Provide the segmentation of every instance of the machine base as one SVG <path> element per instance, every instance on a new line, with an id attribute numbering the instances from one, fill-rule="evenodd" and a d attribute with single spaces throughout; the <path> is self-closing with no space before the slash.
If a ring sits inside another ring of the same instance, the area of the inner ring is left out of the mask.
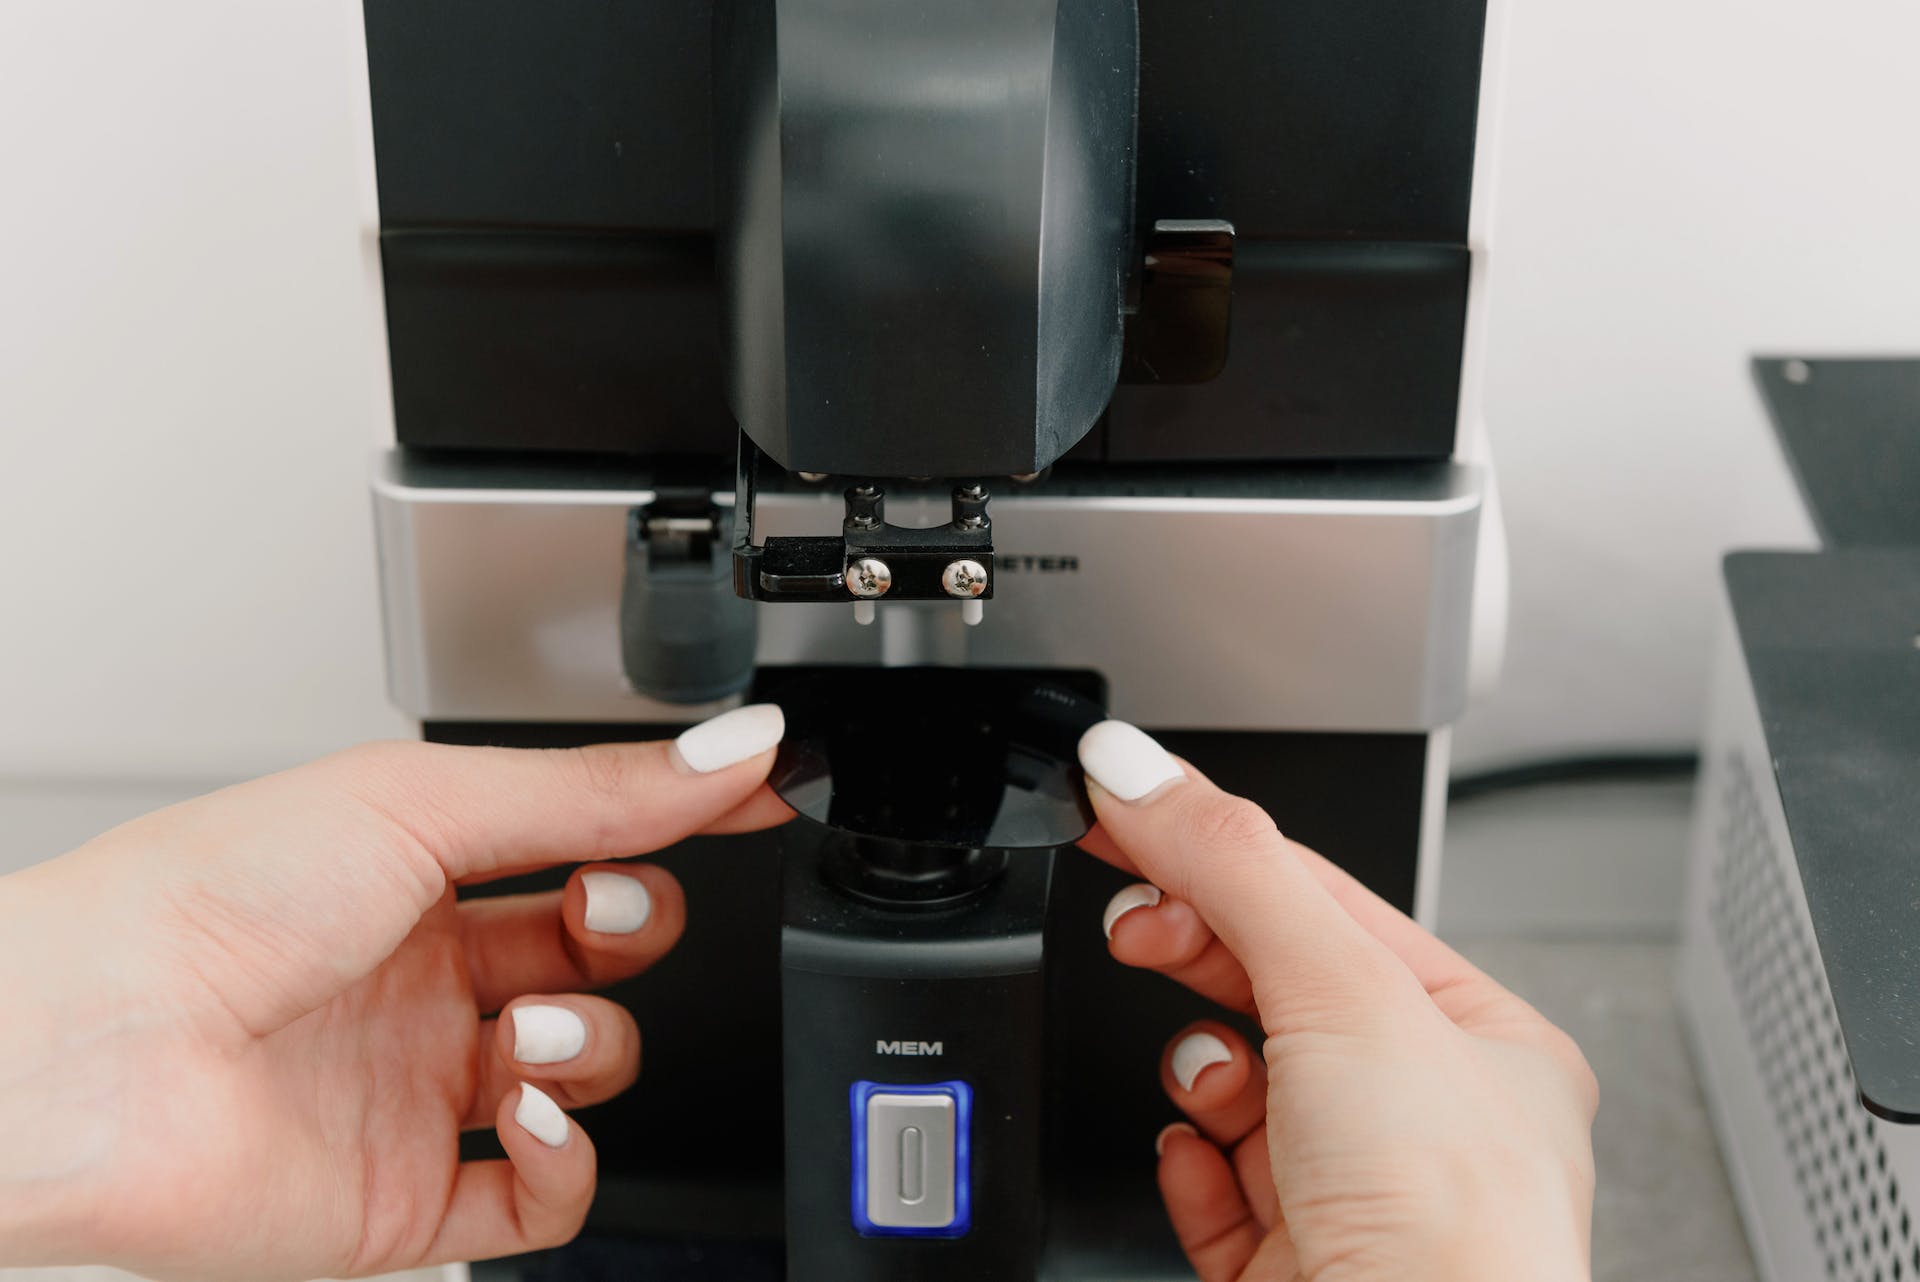
<path id="1" fill-rule="evenodd" d="M 641 1083 L 627 1096 L 578 1115 L 600 1150 L 601 1184 L 586 1234 L 572 1246 L 517 1261 L 518 1276 L 533 1282 L 578 1282 L 645 1277 L 663 1282 L 747 1282 L 784 1276 L 779 858 L 772 834 L 695 839 L 652 858 L 680 878 L 688 898 L 688 928 L 680 945 L 648 973 L 609 991 L 635 1012 L 647 1045 Z M 1047 931 L 1049 1108 L 1059 1145 L 1046 1173 L 1049 1216 L 1042 1276 L 1050 1282 L 1170 1282 L 1192 1276 L 1171 1235 L 1154 1182 L 1153 1138 L 1176 1114 L 1157 1083 L 1163 1044 L 1192 1019 L 1221 1016 L 1219 1009 L 1158 975 L 1124 969 L 1107 955 L 1099 923 L 1106 901 L 1130 878 L 1091 858 L 1063 852 L 1057 860 Z M 1428 736 L 1156 731 L 1161 741 L 1228 788 L 1262 803 L 1289 834 L 1337 860 L 1402 910 L 1412 911 L 1426 807 Z M 424 736 L 438 742 L 540 747 L 671 737 L 681 726 L 628 724 L 432 722 Z M 479 887 L 476 893 L 507 893 L 557 884 L 565 870 Z M 492 1151 L 492 1136 L 468 1137 L 474 1156 Z"/>

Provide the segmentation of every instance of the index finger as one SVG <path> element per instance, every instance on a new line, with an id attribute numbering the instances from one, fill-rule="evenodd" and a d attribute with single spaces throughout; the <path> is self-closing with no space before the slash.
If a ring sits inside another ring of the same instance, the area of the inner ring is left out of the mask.
<path id="1" fill-rule="evenodd" d="M 470 881 L 541 866 L 618 858 L 659 850 L 721 821 L 755 797 L 771 765 L 773 751 L 784 734 L 784 718 L 777 705 L 761 704 L 735 709 L 694 727 L 672 742 L 612 743 L 579 748 L 536 750 L 397 743 L 351 751 L 321 765 L 341 772 L 343 787 L 432 855 L 450 882 Z"/>
<path id="2" fill-rule="evenodd" d="M 1263 1024 L 1269 1034 L 1346 1025 L 1426 993 L 1409 967 L 1341 905 L 1256 804 L 1223 792 L 1197 771 L 1182 765 L 1142 731 L 1124 722 L 1108 721 L 1091 728 L 1081 740 L 1079 753 L 1102 832 L 1114 849 L 1157 886 L 1192 905 L 1247 969 Z"/>
<path id="3" fill-rule="evenodd" d="M 1306 845 L 1289 841 L 1292 852 L 1332 897 L 1365 930 L 1381 942 L 1408 967 L 1430 995 L 1441 992 L 1470 979 L 1492 981 L 1458 953 L 1337 864 Z M 1127 872 L 1140 873 L 1140 869 L 1103 828 L 1097 826 L 1077 843 L 1088 853 Z M 1199 772 L 1183 760 L 1179 764 L 1192 775 Z"/>

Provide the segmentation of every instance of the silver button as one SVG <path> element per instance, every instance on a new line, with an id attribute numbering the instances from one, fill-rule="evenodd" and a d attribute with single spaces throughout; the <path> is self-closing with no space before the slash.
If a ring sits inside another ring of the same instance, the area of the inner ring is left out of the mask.
<path id="1" fill-rule="evenodd" d="M 924 1136 L 919 1128 L 909 1126 L 900 1131 L 901 1150 L 900 1165 L 900 1200 L 908 1205 L 919 1204 L 925 1197 L 925 1167 Z"/>
<path id="2" fill-rule="evenodd" d="M 949 1094 L 874 1094 L 866 1104 L 867 1218 L 877 1227 L 936 1229 L 950 1226 L 955 1218 L 956 1104 Z"/>

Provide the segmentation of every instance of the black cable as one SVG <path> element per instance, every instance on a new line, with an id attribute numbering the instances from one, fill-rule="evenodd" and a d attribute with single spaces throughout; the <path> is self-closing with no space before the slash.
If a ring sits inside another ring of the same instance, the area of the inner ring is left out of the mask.
<path id="1" fill-rule="evenodd" d="M 1699 771 L 1700 756 L 1693 752 L 1642 752 L 1578 755 L 1544 759 L 1467 773 L 1454 777 L 1449 783 L 1449 801 L 1457 803 L 1494 793 L 1546 785 L 1595 782 L 1655 782 L 1689 778 Z"/>

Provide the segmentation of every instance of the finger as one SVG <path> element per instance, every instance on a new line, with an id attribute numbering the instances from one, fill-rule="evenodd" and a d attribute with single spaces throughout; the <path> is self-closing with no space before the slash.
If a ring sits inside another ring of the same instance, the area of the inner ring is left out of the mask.
<path id="1" fill-rule="evenodd" d="M 511 869 L 632 856 L 681 840 L 733 811 L 763 786 L 785 724 L 778 706 L 758 705 L 735 710 L 689 730 L 672 743 L 619 744 L 567 750 L 523 750 L 408 743 L 368 745 L 301 768 L 236 786 L 125 827 L 103 844 L 153 842 L 182 852 L 179 859 L 150 861 L 152 875 L 169 883 L 167 895 L 202 919 L 277 923 L 272 944 L 223 945 L 222 963 L 233 977 L 210 1006 L 214 1020 L 237 1036 L 258 1037 L 298 1019 L 387 960 L 426 915 L 450 900 L 451 885 Z"/>
<path id="2" fill-rule="evenodd" d="M 754 832 L 782 825 L 795 817 L 795 812 L 769 787 L 764 784 L 745 800 L 701 829 L 702 835 L 725 835 Z"/>
<path id="3" fill-rule="evenodd" d="M 1214 1144 L 1194 1134 L 1191 1128 L 1177 1125 L 1162 1131 L 1159 1141 L 1158 1185 L 1176 1236 L 1201 1282 L 1230 1282 L 1241 1275 L 1259 1247 L 1262 1233 L 1225 1155 Z"/>
<path id="4" fill-rule="evenodd" d="M 1307 847 L 1291 842 L 1295 854 L 1336 901 L 1366 930 L 1400 958 L 1431 993 L 1476 979 L 1494 982 L 1397 908 L 1385 901 L 1343 868 Z M 1083 850 L 1125 871 L 1138 873 L 1140 869 L 1104 828 L 1098 825 L 1077 843 Z M 1132 961 L 1156 969 L 1164 969 L 1147 961 Z"/>
<path id="5" fill-rule="evenodd" d="M 744 801 L 700 829 L 696 835 L 707 836 L 730 835 L 760 831 L 786 823 L 796 814 L 771 788 L 763 785 Z M 464 874 L 456 880 L 462 887 L 475 886 L 541 871 L 563 861 L 544 853 L 527 862 L 499 865 L 482 872 Z"/>
<path id="6" fill-rule="evenodd" d="M 674 741 L 598 745 L 579 749 L 526 750 L 405 743 L 374 745 L 340 755 L 321 765 L 338 773 L 340 786 L 412 838 L 455 881 L 504 869 L 622 857 L 654 851 L 696 833 L 737 808 L 762 786 L 785 725 L 777 705 L 738 708 L 691 729 Z"/>
<path id="7" fill-rule="evenodd" d="M 1254 1009 L 1251 986 L 1246 970 L 1188 903 L 1167 897 L 1150 884 L 1140 883 L 1122 888 L 1109 902 L 1102 918 L 1112 956 L 1123 964 L 1157 971 L 1227 1008 L 1251 1014 Z"/>
<path id="8" fill-rule="evenodd" d="M 488 1259 L 558 1246 L 576 1236 L 585 1219 L 595 1188 L 596 1168 L 594 1149 L 584 1132 L 561 1112 L 558 1105 L 537 1087 L 524 1086 L 500 1099 L 494 1123 L 508 1159 L 460 1164 L 439 1230 L 422 1264 Z"/>
<path id="9" fill-rule="evenodd" d="M 1083 850 L 1127 873 L 1138 875 L 1140 871 L 1129 856 L 1115 843 L 1110 834 L 1096 822 L 1093 828 L 1076 843 Z"/>
<path id="10" fill-rule="evenodd" d="M 1229 1158 L 1243 1193 L 1257 1221 L 1265 1231 L 1273 1229 L 1281 1220 L 1280 1204 L 1273 1176 L 1273 1158 L 1268 1145 L 1268 1127 L 1264 1121 L 1232 1147 Z"/>
<path id="11" fill-rule="evenodd" d="M 523 1082 L 532 1081 L 563 1108 L 572 1109 L 604 1102 L 631 1087 L 640 1072 L 641 1039 L 633 1016 L 618 1004 L 599 997 L 564 994 L 523 997 L 509 1004 L 497 1020 L 484 1021 L 478 1084 L 463 1127 L 475 1130 L 492 1124 L 502 1100 L 513 1096 Z"/>
<path id="12" fill-rule="evenodd" d="M 1260 807 L 1222 791 L 1131 725 L 1111 720 L 1092 727 L 1081 740 L 1079 756 L 1089 778 L 1089 790 L 1104 833 L 1152 883 L 1193 907 L 1246 968 L 1261 1016 L 1269 1034 L 1382 1020 L 1422 993 L 1410 972 L 1335 901 Z"/>
<path id="13" fill-rule="evenodd" d="M 1307 847 L 1292 842 L 1293 852 L 1349 916 L 1404 963 L 1443 1013 L 1469 1032 L 1497 1032 L 1504 1026 L 1531 1029 L 1542 1022 L 1533 1009 L 1334 862 Z M 1240 962 L 1226 948 L 1206 949 L 1198 935 L 1163 933 L 1139 926 L 1115 927 L 1114 908 L 1133 887 L 1120 891 L 1108 908 L 1110 951 L 1122 962 L 1162 972 L 1231 1009 L 1246 1009 L 1251 990 Z M 1106 830 L 1097 826 L 1077 844 L 1091 854 L 1126 871 L 1139 871 Z M 1179 913 L 1166 907 L 1180 901 L 1167 899 L 1156 913 L 1127 912 L 1126 921 Z"/>
<path id="14" fill-rule="evenodd" d="M 1195 1126 L 1217 1143 L 1228 1147 L 1241 1141 L 1266 1119 L 1267 1074 L 1263 1061 L 1251 1051 L 1242 1035 L 1217 1021 L 1202 1020 L 1181 1031 L 1164 1047 L 1160 1067 L 1161 1084 L 1167 1095 Z"/>
<path id="15" fill-rule="evenodd" d="M 1306 847 L 1296 847 L 1302 861 L 1347 913 L 1407 966 L 1441 1012 L 1467 1031 L 1492 1032 L 1504 1026 L 1522 1026 L 1532 1033 L 1551 1026 L 1528 1004 L 1330 860 Z"/>
<path id="16" fill-rule="evenodd" d="M 1359 925 L 1388 948 L 1430 989 L 1454 983 L 1466 975 L 1485 977 L 1465 959 L 1394 906 L 1385 901 L 1347 871 L 1312 849 L 1296 845 L 1296 854 L 1322 886 Z"/>
<path id="17" fill-rule="evenodd" d="M 494 1011 L 521 994 L 599 988 L 644 971 L 672 949 L 685 928 L 685 893 L 671 873 L 651 863 L 593 864 L 575 870 L 561 891 L 463 901 L 459 906 L 465 955 L 480 1010 Z"/>

